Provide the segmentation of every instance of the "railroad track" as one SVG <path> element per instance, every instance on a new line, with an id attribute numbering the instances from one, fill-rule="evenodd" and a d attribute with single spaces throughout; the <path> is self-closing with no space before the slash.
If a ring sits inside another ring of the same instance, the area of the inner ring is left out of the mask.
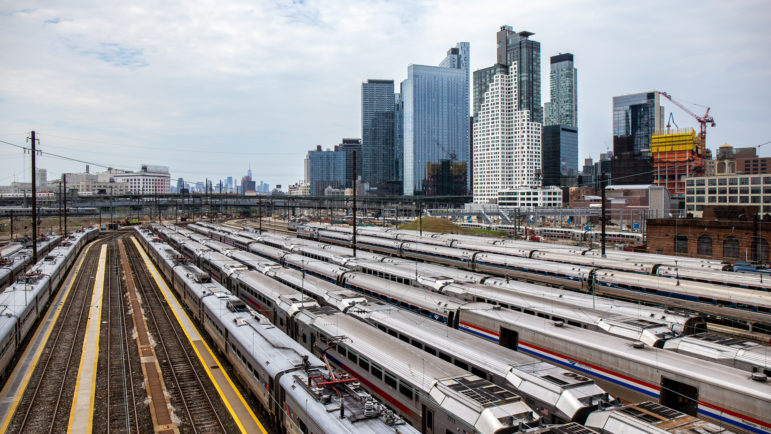
<path id="1" fill-rule="evenodd" d="M 102 242 L 96 241 L 89 250 L 82 270 L 77 276 L 62 312 L 56 323 L 52 336 L 41 355 L 40 362 L 29 384 L 35 389 L 27 389 L 18 408 L 27 410 L 15 414 L 9 426 L 9 432 L 29 432 L 34 433 L 60 431 L 68 426 L 70 411 L 88 315 L 87 314 L 93 289 L 93 278 L 96 274 Z"/>
<path id="2" fill-rule="evenodd" d="M 132 243 L 127 243 L 127 253 L 136 277 L 136 285 L 142 296 L 148 323 L 156 343 L 156 353 L 163 371 L 164 379 L 173 407 L 178 410 L 178 416 L 185 420 L 179 425 L 181 431 L 209 433 L 214 432 L 229 432 L 219 413 L 226 414 L 213 386 L 203 372 L 195 355 L 183 335 L 173 313 L 153 283 L 153 279 L 141 257 Z"/>
<path id="3" fill-rule="evenodd" d="M 106 326 L 103 330 L 101 339 L 99 364 L 93 425 L 95 432 L 119 432 L 138 433 L 153 429 L 148 407 L 144 402 L 147 395 L 144 388 L 142 372 L 139 362 L 139 355 L 129 333 L 131 321 L 124 300 L 124 290 L 121 283 L 117 242 L 118 236 L 114 235 L 111 240 L 110 250 L 107 259 L 105 282 L 106 286 L 102 322 Z"/>

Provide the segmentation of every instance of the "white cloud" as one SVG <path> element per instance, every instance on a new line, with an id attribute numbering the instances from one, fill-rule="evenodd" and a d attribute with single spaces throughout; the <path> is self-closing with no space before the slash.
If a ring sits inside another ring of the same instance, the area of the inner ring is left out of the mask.
<path id="1" fill-rule="evenodd" d="M 495 54 L 495 33 L 502 23 L 533 32 L 542 45 L 542 101 L 548 101 L 548 57 L 559 52 L 574 52 L 579 73 L 580 158 L 596 155 L 612 144 L 610 133 L 611 96 L 653 89 L 666 90 L 679 99 L 712 105 L 718 127 L 708 131 L 711 148 L 726 142 L 742 146 L 769 140 L 764 128 L 771 114 L 767 81 L 771 73 L 765 42 L 769 39 L 770 6 L 765 2 L 720 3 L 658 2 L 635 4 L 602 1 L 548 2 L 330 1 L 200 1 L 180 2 L 69 2 L 65 5 L 39 1 L 25 2 L 25 10 L 0 10 L 0 78 L 0 139 L 22 143 L 30 128 L 39 131 L 42 146 L 57 146 L 60 153 L 132 168 L 144 162 L 170 165 L 174 175 L 192 179 L 243 174 L 251 161 L 256 178 L 285 185 L 301 177 L 303 153 L 314 145 L 333 146 L 343 137 L 360 137 L 360 83 L 369 78 L 404 79 L 409 63 L 436 64 L 457 41 L 471 41 L 472 70 L 492 65 Z M 4 150 L 0 175 L 20 172 L 20 162 Z M 50 173 L 82 169 L 75 164 L 42 158 Z M 695 125 L 686 115 L 674 109 L 679 125 Z"/>

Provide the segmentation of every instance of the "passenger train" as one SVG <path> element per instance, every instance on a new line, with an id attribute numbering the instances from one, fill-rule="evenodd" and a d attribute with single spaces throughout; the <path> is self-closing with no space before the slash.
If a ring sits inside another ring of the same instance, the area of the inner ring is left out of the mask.
<path id="1" fill-rule="evenodd" d="M 41 260 L 9 286 L 0 295 L 0 379 L 4 381 L 12 370 L 16 356 L 23 348 L 27 337 L 38 319 L 46 310 L 51 300 L 66 277 L 69 269 L 77 257 L 80 250 L 97 236 L 98 231 L 95 227 L 74 232 L 49 251 Z"/>
<path id="2" fill-rule="evenodd" d="M 4 289 L 19 277 L 26 269 L 32 261 L 32 249 L 31 240 L 27 242 L 14 242 L 3 247 L 0 253 L 0 290 Z M 61 237 L 57 235 L 37 237 L 37 248 L 39 257 L 43 257 L 60 242 Z"/>
<path id="3" fill-rule="evenodd" d="M 615 366 L 610 353 L 619 358 L 616 346 L 633 348 L 632 342 L 601 335 L 560 323 L 560 330 L 572 330 L 576 335 L 571 338 L 572 344 L 579 346 L 584 342 L 595 342 L 594 351 L 581 358 L 560 354 L 560 348 L 552 348 L 549 353 L 562 358 L 553 360 L 570 369 L 576 367 L 584 373 L 586 366 L 592 366 L 594 370 L 586 372 L 606 384 L 620 386 L 627 395 L 643 398 L 659 397 L 662 387 L 655 384 L 673 379 L 674 383 L 666 383 L 665 388 L 671 385 L 694 384 L 698 398 L 704 402 L 698 409 L 673 402 L 669 403 L 675 408 L 681 408 L 691 414 L 698 414 L 710 417 L 717 421 L 732 423 L 736 427 L 762 432 L 769 426 L 755 399 L 763 400 L 770 396 L 767 384 L 750 380 L 747 375 L 735 370 L 705 362 L 714 378 L 692 374 L 694 359 L 677 354 L 646 347 L 639 351 L 652 353 L 651 357 L 643 359 L 640 367 L 630 368 L 628 359 L 635 354 L 628 354 L 625 362 Z M 477 303 L 460 308 L 449 297 L 429 292 L 419 293 L 413 288 L 358 273 L 351 272 L 344 276 L 345 286 L 371 297 L 405 308 L 419 315 L 449 326 L 446 330 L 458 329 L 479 336 L 485 326 L 484 321 L 477 321 L 472 314 L 481 309 L 488 309 L 496 312 L 507 311 L 485 303 Z M 425 349 L 429 339 L 421 341 L 415 333 L 422 327 L 413 327 L 413 337 L 399 331 L 395 336 L 418 349 L 422 344 L 425 351 L 446 352 L 451 351 L 437 343 L 429 344 L 429 351 Z M 544 328 L 544 324 L 558 323 L 549 319 L 539 318 L 511 312 L 523 316 L 505 327 L 498 325 L 497 331 L 524 324 L 532 330 Z M 281 291 L 266 288 L 267 284 L 253 285 L 252 291 L 262 292 L 269 298 L 275 298 L 273 309 L 280 309 Z M 374 313 L 365 305 L 356 304 L 347 313 L 363 315 L 370 324 Z M 642 382 L 652 383 L 655 391 L 640 395 L 635 385 Z M 320 337 L 312 338 L 310 333 L 302 334 L 303 326 L 294 332 L 301 335 L 300 342 L 308 345 L 314 338 L 318 344 Z M 298 319 L 322 308 L 308 307 L 287 317 Z M 488 338 L 512 349 L 510 332 L 504 332 L 505 337 L 502 343 Z M 631 379 L 631 383 L 608 381 L 606 377 Z M 658 356 L 670 364 L 663 367 L 652 360 Z M 523 351 L 528 348 L 522 340 L 517 340 L 518 345 L 513 348 Z M 613 347 L 607 350 L 602 349 L 607 337 Z M 328 321 L 333 326 L 341 321 L 336 316 Z M 657 377 L 663 371 L 670 377 L 663 381 Z M 462 358 L 444 353 L 453 358 L 456 367 Z M 338 334 L 328 332 L 327 337 L 334 341 Z M 479 358 L 485 351 L 478 351 L 482 354 L 465 355 L 466 357 Z M 367 356 L 365 366 L 371 366 L 373 359 Z M 331 267 L 331 265 L 313 261 L 309 263 Z M 741 404 L 749 401 L 756 403 L 747 407 Z M 288 328 L 288 324 L 276 323 L 278 327 Z M 356 360 L 361 356 L 361 352 L 355 352 Z M 754 425 L 758 420 L 764 429 Z M 716 375 L 719 370 L 725 371 L 724 375 Z M 665 392 L 664 399 L 672 397 Z M 561 345 L 568 347 L 567 343 L 560 341 Z M 628 372 L 632 374 L 619 374 L 615 372 Z M 757 386 L 758 392 L 750 391 Z M 232 276 L 241 276 L 239 271 Z M 467 350 L 474 347 L 466 344 Z M 726 413 L 734 416 L 724 417 Z"/>

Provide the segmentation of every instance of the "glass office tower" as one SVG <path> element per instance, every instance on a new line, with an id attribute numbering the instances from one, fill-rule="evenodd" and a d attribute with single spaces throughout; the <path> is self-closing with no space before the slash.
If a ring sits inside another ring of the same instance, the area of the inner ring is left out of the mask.
<path id="1" fill-rule="evenodd" d="M 574 66 L 573 55 L 569 53 L 565 53 L 556 56 L 552 56 L 550 60 L 551 67 L 550 74 L 550 101 L 545 104 L 544 108 L 545 114 L 545 120 L 544 125 L 565 125 L 573 127 L 577 127 L 577 70 Z"/>
<path id="2" fill-rule="evenodd" d="M 375 185 L 397 179 L 394 170 L 394 115 L 395 101 L 393 80 L 369 80 L 362 84 L 362 151 L 363 155 L 361 173 L 363 180 Z"/>
<path id="3" fill-rule="evenodd" d="M 649 92 L 613 97 L 613 139 L 612 184 L 649 184 L 653 182 L 653 167 L 650 149 L 651 137 L 654 131 L 664 129 L 664 108 L 660 105 L 658 92 Z"/>
<path id="4" fill-rule="evenodd" d="M 449 195 L 466 194 L 469 180 L 469 146 L 470 136 L 469 113 L 470 74 L 469 69 L 469 43 L 462 42 L 448 52 L 448 56 L 438 66 L 412 65 L 408 66 L 408 78 L 401 83 L 401 103 L 403 122 L 401 131 L 403 151 L 403 190 L 405 195 L 421 194 L 434 195 Z"/>
<path id="5" fill-rule="evenodd" d="M 543 186 L 569 186 L 574 185 L 578 174 L 578 133 L 577 128 L 565 125 L 553 125 L 543 127 L 542 140 Z"/>

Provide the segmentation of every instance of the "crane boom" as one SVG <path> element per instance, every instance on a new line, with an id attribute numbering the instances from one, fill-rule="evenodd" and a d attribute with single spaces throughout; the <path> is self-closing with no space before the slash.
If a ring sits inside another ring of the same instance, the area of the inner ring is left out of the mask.
<path id="1" fill-rule="evenodd" d="M 665 92 L 659 91 L 658 93 L 663 96 L 669 100 L 681 109 L 690 115 L 695 118 L 700 125 L 700 135 L 706 144 L 706 128 L 709 123 L 711 127 L 715 127 L 716 124 L 712 116 L 710 116 L 710 109 L 708 106 L 705 113 L 702 117 L 694 113 L 682 104 L 672 98 L 669 94 Z"/>

